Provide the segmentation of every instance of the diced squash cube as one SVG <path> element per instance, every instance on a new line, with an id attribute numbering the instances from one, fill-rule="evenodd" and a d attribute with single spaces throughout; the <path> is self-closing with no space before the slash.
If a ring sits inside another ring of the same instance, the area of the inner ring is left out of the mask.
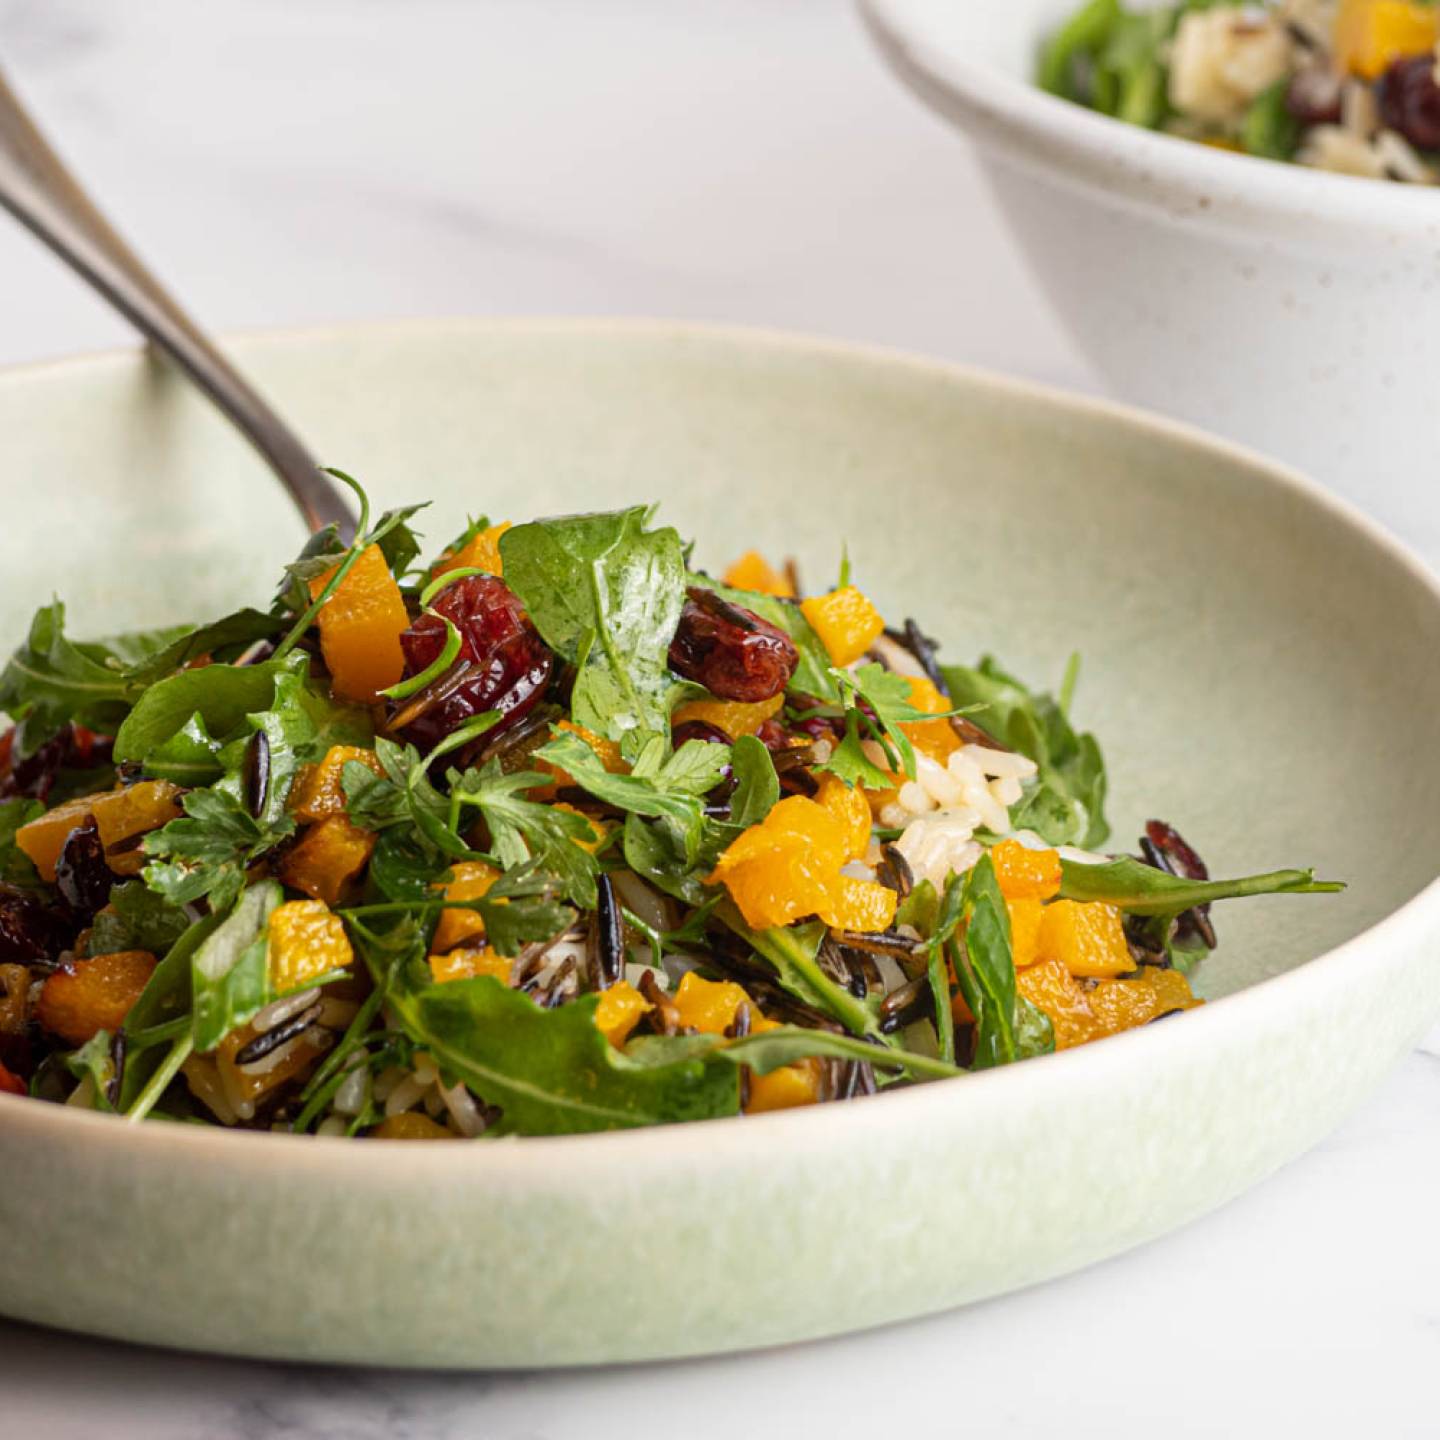
<path id="1" fill-rule="evenodd" d="M 24 1096 L 28 1094 L 28 1088 L 25 1082 L 7 1068 L 4 1064 L 0 1062 L 0 1093 L 7 1093 L 19 1096 Z"/>
<path id="2" fill-rule="evenodd" d="M 443 954 L 463 943 L 467 944 L 484 939 L 484 922 L 479 913 L 471 910 L 447 909 L 440 912 L 432 947 Z M 447 900 L 461 902 L 481 899 L 499 877 L 500 871 L 482 862 L 464 861 L 453 864 L 451 880 L 441 887 Z"/>
<path id="3" fill-rule="evenodd" d="M 156 956 L 146 951 L 121 951 L 78 961 L 68 970 L 57 970 L 45 980 L 36 1009 L 36 1019 L 43 1028 L 75 1046 L 86 1044 L 99 1030 L 117 1031 L 148 982 L 156 966 Z"/>
<path id="4" fill-rule="evenodd" d="M 863 656 L 883 631 L 884 622 L 875 606 L 862 592 L 851 585 L 801 602 L 801 611 L 824 645 L 835 666 L 846 666 Z"/>
<path id="5" fill-rule="evenodd" d="M 165 824 L 182 814 L 178 801 L 181 789 L 167 780 L 154 780 L 72 799 L 16 830 L 15 843 L 33 862 L 43 879 L 55 882 L 55 866 L 67 836 L 90 815 L 94 816 L 102 843 L 108 849 Z M 137 874 L 148 860 L 141 849 L 106 856 L 111 869 L 120 874 Z"/>
<path id="6" fill-rule="evenodd" d="M 1097 1031 L 1084 988 L 1059 960 L 1045 960 L 1017 971 L 1017 992 L 1051 1018 L 1056 1050 L 1067 1049 L 1095 1038 Z"/>
<path id="7" fill-rule="evenodd" d="M 1039 945 L 1043 914 L 1042 902 L 1037 898 L 1006 899 L 1011 931 L 1013 962 L 1017 970 L 1036 963 L 1039 958 Z"/>
<path id="8" fill-rule="evenodd" d="M 513 958 L 501 956 L 487 946 L 477 948 L 462 946 L 442 954 L 430 954 L 429 965 L 436 983 L 490 976 L 508 985 L 512 974 Z"/>
<path id="9" fill-rule="evenodd" d="M 363 871 L 375 846 L 377 836 L 351 824 L 344 815 L 336 815 L 309 826 L 295 846 L 284 854 L 277 867 L 278 877 L 287 885 L 331 906 L 339 904 L 351 882 Z"/>
<path id="10" fill-rule="evenodd" d="M 399 682 L 405 666 L 400 637 L 410 623 L 405 601 L 377 544 L 365 549 L 317 614 L 322 654 L 331 675 L 333 695 L 355 704 L 372 704 L 378 699 L 378 692 Z M 336 570 L 332 569 L 310 583 L 312 599 L 317 598 Z"/>
<path id="11" fill-rule="evenodd" d="M 1396 59 L 1423 54 L 1434 49 L 1440 36 L 1440 13 L 1433 4 L 1412 3 L 1408 0 L 1343 0 L 1335 25 L 1334 50 L 1336 60 L 1342 70 L 1368 80 L 1376 80 Z"/>
<path id="12" fill-rule="evenodd" d="M 797 1107 L 818 1103 L 820 1091 L 820 1062 L 812 1058 L 778 1068 L 765 1075 L 751 1074 L 748 1099 L 745 1108 L 747 1115 Z"/>
<path id="13" fill-rule="evenodd" d="M 268 924 L 268 970 L 271 987 L 277 994 L 302 988 L 327 972 L 350 968 L 355 957 L 341 918 L 318 899 L 282 902 L 271 914 Z"/>
<path id="14" fill-rule="evenodd" d="M 1136 965 L 1124 937 L 1121 913 L 1116 907 L 1104 903 L 1058 900 L 1044 906 L 1038 945 L 1040 959 L 1060 961 L 1073 976 L 1088 978 L 1111 978 L 1134 970 Z"/>
<path id="15" fill-rule="evenodd" d="M 390 1140 L 452 1140 L 458 1137 L 422 1112 L 413 1111 L 387 1117 L 375 1130 L 369 1133 L 375 1138 Z"/>
<path id="16" fill-rule="evenodd" d="M 902 722 L 901 728 L 917 751 L 925 754 L 938 763 L 945 764 L 952 753 L 961 747 L 962 742 L 948 718 Z M 906 676 L 910 689 L 909 701 L 912 706 L 931 715 L 944 716 L 953 708 L 952 702 L 925 676 Z"/>
<path id="17" fill-rule="evenodd" d="M 288 799 L 288 807 L 298 820 L 310 822 L 323 820 L 346 812 L 346 797 L 343 787 L 343 771 L 347 763 L 358 763 L 366 766 L 378 776 L 384 776 L 384 769 L 375 751 L 363 747 L 338 745 L 330 748 L 318 764 L 303 767 L 297 776 Z"/>
<path id="18" fill-rule="evenodd" d="M 1012 839 L 1004 839 L 994 846 L 990 853 L 999 888 L 1007 900 L 1030 899 L 1045 900 L 1057 895 L 1061 887 L 1062 875 L 1060 856 L 1054 849 L 1033 850 Z"/>
<path id="19" fill-rule="evenodd" d="M 784 574 L 775 570 L 758 551 L 749 550 L 738 559 L 725 572 L 723 578 L 725 584 L 733 588 L 783 598 L 794 598 L 794 588 Z"/>
<path id="20" fill-rule="evenodd" d="M 508 521 L 480 530 L 456 551 L 446 553 L 432 568 L 432 577 L 437 578 L 459 568 L 480 569 L 498 577 L 503 575 L 503 563 L 499 547 L 500 538 L 512 525 Z"/>
<path id="21" fill-rule="evenodd" d="M 672 717 L 672 728 L 694 721 L 716 726 L 733 740 L 755 734 L 763 723 L 778 713 L 783 708 L 784 698 L 783 692 L 769 700 L 753 703 L 713 700 L 700 700 L 690 701 L 678 707 Z"/>
<path id="22" fill-rule="evenodd" d="M 734 982 L 706 980 L 694 972 L 689 972 L 682 978 L 673 999 L 683 1025 L 705 1034 L 722 1035 L 734 1022 L 741 1004 L 750 1004 L 752 1022 L 760 1013 L 743 988 Z"/>
<path id="23" fill-rule="evenodd" d="M 612 985 L 601 993 L 595 1017 L 596 1025 L 614 1047 L 621 1048 L 650 1005 L 635 987 L 623 980 Z"/>

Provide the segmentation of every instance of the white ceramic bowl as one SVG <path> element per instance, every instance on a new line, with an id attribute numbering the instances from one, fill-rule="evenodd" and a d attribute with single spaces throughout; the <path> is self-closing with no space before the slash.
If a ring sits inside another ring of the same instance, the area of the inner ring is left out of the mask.
<path id="1" fill-rule="evenodd" d="M 861 0 L 869 25 L 892 66 L 915 92 L 972 138 L 1017 242 L 1072 333 L 1116 393 L 1263 449 L 1305 469 L 1412 537 L 1428 555 L 1440 556 L 1440 506 L 1434 502 L 1440 443 L 1440 195 L 1433 190 L 1339 176 L 1221 151 L 1133 127 L 1041 92 L 1031 81 L 1038 45 L 1078 0 Z"/>
<path id="2" fill-rule="evenodd" d="M 961 659 L 991 648 L 1019 673 L 1054 682 L 1075 646 L 1085 653 L 1076 713 L 1105 743 L 1117 847 L 1152 813 L 1171 819 L 1226 874 L 1308 863 L 1351 884 L 1345 895 L 1239 901 L 1216 911 L 1222 947 L 1199 975 L 1212 1004 L 1172 1022 L 1017 1066 L 841 1105 L 643 1132 L 462 1144 L 330 1140 L 119 1120 L 0 1094 L 0 1313 L 100 1334 L 231 1353 L 406 1365 L 525 1366 L 663 1357 L 776 1343 L 922 1314 L 1044 1279 L 1152 1238 L 1222 1203 L 1316 1141 L 1367 1095 L 1440 1006 L 1440 751 L 1440 588 L 1380 532 L 1305 482 L 1170 424 L 933 364 L 821 342 L 663 326 L 542 323 L 385 326 L 242 342 L 236 351 L 330 460 L 365 478 L 379 504 L 433 495 L 422 529 L 438 542 L 480 510 L 498 518 L 656 500 L 713 565 L 752 545 L 831 575 L 846 537 L 857 577 L 890 615 L 916 614 Z M 17 636 L 33 606 L 60 591 L 79 635 L 214 613 L 265 595 L 302 536 L 275 482 L 183 382 L 127 353 L 0 375 L 0 636 Z"/>

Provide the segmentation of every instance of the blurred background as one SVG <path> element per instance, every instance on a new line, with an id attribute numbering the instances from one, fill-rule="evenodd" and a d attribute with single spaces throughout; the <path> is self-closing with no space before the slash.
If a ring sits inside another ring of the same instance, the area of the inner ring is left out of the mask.
<path id="1" fill-rule="evenodd" d="M 115 5 L 92 0 L 0 0 L 0 62 L 44 128 L 136 247 L 212 331 L 408 315 L 516 313 L 648 314 L 787 327 L 909 348 L 1091 389 L 1088 375 L 1024 273 L 987 204 L 967 151 L 883 71 L 845 0 L 305 0 L 255 0 L 223 6 L 171 0 Z M 0 364 L 130 342 L 126 329 L 21 231 L 0 225 Z"/>

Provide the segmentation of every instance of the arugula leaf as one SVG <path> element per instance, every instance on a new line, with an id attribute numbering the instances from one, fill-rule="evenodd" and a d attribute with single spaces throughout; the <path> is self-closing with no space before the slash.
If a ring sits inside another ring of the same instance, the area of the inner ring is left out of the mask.
<path id="1" fill-rule="evenodd" d="M 780 798 L 780 785 L 770 752 L 760 740 L 752 735 L 738 738 L 731 749 L 731 765 L 735 786 L 730 803 L 730 825 L 736 833 L 762 821 Z"/>
<path id="2" fill-rule="evenodd" d="M 1062 707 L 1048 694 L 1030 692 L 1022 683 L 1002 670 L 992 656 L 985 656 L 977 667 L 947 666 L 941 670 L 952 699 L 959 707 L 984 706 L 980 722 L 995 739 L 1035 761 L 1040 772 L 1010 813 L 1014 829 L 1033 829 L 1052 845 L 1072 845 L 1093 850 L 1106 839 L 1111 831 L 1104 815 L 1106 780 L 1103 758 L 1094 735 L 1075 731 Z"/>
<path id="3" fill-rule="evenodd" d="M 131 880 L 112 886 L 108 905 L 94 917 L 88 953 L 100 954 L 131 950 L 145 950 L 157 955 L 166 953 L 193 924 L 186 912 L 149 889 L 142 880 Z"/>
<path id="4" fill-rule="evenodd" d="M 226 910 L 243 890 L 246 866 L 294 832 L 294 821 L 287 815 L 272 823 L 263 823 L 252 817 L 235 796 L 221 789 L 189 791 L 181 801 L 186 815 L 145 836 L 144 851 L 152 858 L 143 871 L 147 886 L 177 906 L 208 897 L 213 910 Z"/>
<path id="5" fill-rule="evenodd" d="M 272 998 L 269 985 L 267 928 L 270 915 L 283 900 L 283 889 L 277 881 L 265 879 L 243 892 L 234 908 L 195 950 L 191 958 L 192 1014 L 192 1040 L 196 1053 L 212 1051 L 236 1026 L 246 1023 Z"/>
<path id="6" fill-rule="evenodd" d="M 551 783 L 551 777 L 527 770 L 505 775 L 497 758 L 482 767 L 457 776 L 452 772 L 451 803 L 480 810 L 490 832 L 493 851 L 506 871 L 531 861 L 559 877 L 564 891 L 580 907 L 591 910 L 597 902 L 596 879 L 599 867 L 593 855 L 581 846 L 598 840 L 595 829 L 582 814 L 521 797 L 523 791 Z M 582 742 L 578 742 L 587 754 L 593 754 Z"/>
<path id="7" fill-rule="evenodd" d="M 776 597 L 726 586 L 704 574 L 692 573 L 686 578 L 689 584 L 703 587 L 772 623 L 789 635 L 796 647 L 800 659 L 787 687 L 787 693 L 809 696 L 827 701 L 839 701 L 840 693 L 833 676 L 833 666 L 828 651 L 798 606 Z"/>
<path id="8" fill-rule="evenodd" d="M 149 757 L 183 731 L 192 743 L 165 751 L 161 763 L 184 771 L 187 766 L 206 773 L 177 775 L 189 783 L 217 778 L 224 770 L 213 749 L 211 737 L 229 737 L 252 712 L 262 712 L 271 705 L 278 677 L 286 672 L 283 663 L 269 662 L 252 666 L 213 665 L 179 672 L 146 688 L 116 733 L 114 754 L 117 761 L 148 764 Z"/>
<path id="9" fill-rule="evenodd" d="M 850 1036 L 798 1026 L 783 1025 L 776 1028 L 728 1042 L 720 1041 L 717 1053 L 729 1062 L 745 1065 L 761 1075 L 797 1061 L 814 1057 L 828 1057 L 869 1062 L 883 1070 L 892 1068 L 921 1078 L 947 1078 L 963 1076 L 966 1072 L 961 1068 L 944 1060 L 892 1047 L 884 1047 Z"/>
<path id="10" fill-rule="evenodd" d="M 129 1043 L 118 1108 L 128 1114 L 163 1062 L 165 1048 L 158 1043 L 144 1044 L 146 1035 L 188 1020 L 192 1004 L 191 981 L 191 956 L 224 920 L 221 914 L 213 914 L 193 924 L 170 948 L 151 975 L 144 989 L 126 1016 L 124 1028 Z M 189 1044 L 189 1029 L 187 1024 L 183 1041 Z"/>
<path id="11" fill-rule="evenodd" d="M 414 1043 L 436 1059 L 447 1079 L 464 1081 L 482 1099 L 503 1109 L 502 1133 L 537 1135 L 591 1132 L 718 1117 L 738 1113 L 739 1069 L 713 1056 L 686 1055 L 654 1064 L 631 1058 L 611 1045 L 595 1024 L 598 996 L 587 996 L 552 1010 L 542 1009 L 527 996 L 487 976 L 435 985 L 419 955 L 402 969 L 390 992 L 389 1005 L 397 1021 Z"/>
<path id="12" fill-rule="evenodd" d="M 726 898 L 716 906 L 714 914 L 774 969 L 779 985 L 796 998 L 839 1022 L 854 1035 L 872 1037 L 887 1045 L 891 1042 L 880 1031 L 875 1005 L 856 996 L 824 974 L 816 958 L 827 928 L 819 921 L 756 932 L 746 925 L 738 909 Z"/>
<path id="13" fill-rule="evenodd" d="M 52 732 L 69 720 L 106 733 L 118 725 L 143 687 L 127 678 L 121 661 L 103 645 L 70 641 L 64 634 L 65 607 L 58 599 L 35 612 L 25 644 L 16 651 L 0 674 L 0 709 L 15 719 L 29 718 Z"/>
<path id="14" fill-rule="evenodd" d="M 647 508 L 639 505 L 622 511 L 558 518 L 512 527 L 499 540 L 506 582 L 517 593 L 547 644 L 578 668 L 571 704 L 575 723 L 630 747 L 646 734 L 666 735 L 674 681 L 668 669 L 668 651 L 685 603 L 685 572 L 681 539 L 672 528 L 646 531 Z"/>
<path id="15" fill-rule="evenodd" d="M 975 1043 L 973 1068 L 989 1068 L 1022 1058 L 1017 1031 L 1017 996 L 1008 912 L 988 853 L 963 877 L 951 877 L 942 904 L 942 931 L 958 900 L 963 931 L 952 931 L 944 941 L 961 991 L 975 1019 Z"/>
<path id="16" fill-rule="evenodd" d="M 16 845 L 14 837 L 19 828 L 44 813 L 45 807 L 41 802 L 21 797 L 13 797 L 0 801 L 0 884 L 30 888 L 40 883 L 31 859 Z"/>
<path id="17" fill-rule="evenodd" d="M 63 1061 L 69 1072 L 82 1082 L 87 1078 L 91 1080 L 94 1100 L 93 1108 L 108 1113 L 114 1113 L 114 1108 L 109 1097 L 109 1088 L 114 1076 L 114 1065 L 111 1049 L 113 1037 L 108 1030 L 100 1029 L 83 1046 L 63 1056 Z"/>
<path id="18" fill-rule="evenodd" d="M 246 607 L 203 627 L 180 627 L 180 633 L 161 648 L 136 656 L 126 672 L 128 678 L 141 686 L 146 686 L 206 656 L 218 659 L 230 658 L 259 640 L 272 638 L 281 632 L 282 622 L 274 615 Z"/>
<path id="19" fill-rule="evenodd" d="M 1081 901 L 1104 901 L 1130 914 L 1147 918 L 1146 937 L 1153 949 L 1164 949 L 1177 969 L 1186 974 L 1209 950 L 1201 944 L 1175 944 L 1171 931 L 1176 917 L 1196 906 L 1230 898 L 1276 894 L 1338 893 L 1346 888 L 1342 882 L 1315 881 L 1313 869 L 1288 869 L 1229 880 L 1190 881 L 1130 857 L 1121 857 L 1102 864 L 1083 864 L 1062 859 L 1061 897 Z"/>
<path id="20" fill-rule="evenodd" d="M 224 764 L 221 758 L 222 742 L 211 734 L 203 715 L 196 713 L 176 732 L 146 753 L 144 767 L 148 775 L 190 786 L 207 784 L 224 773 Z"/>

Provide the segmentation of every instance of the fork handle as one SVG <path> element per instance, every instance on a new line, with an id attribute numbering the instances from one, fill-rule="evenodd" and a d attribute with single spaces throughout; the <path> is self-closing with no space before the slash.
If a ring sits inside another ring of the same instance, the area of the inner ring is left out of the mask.
<path id="1" fill-rule="evenodd" d="M 317 465 L 302 441 L 197 327 L 116 232 L 45 139 L 0 72 L 0 203 L 187 373 L 263 456 L 286 488 L 312 532 L 334 522 L 347 541 L 354 536 L 354 520 L 347 499 Z"/>

